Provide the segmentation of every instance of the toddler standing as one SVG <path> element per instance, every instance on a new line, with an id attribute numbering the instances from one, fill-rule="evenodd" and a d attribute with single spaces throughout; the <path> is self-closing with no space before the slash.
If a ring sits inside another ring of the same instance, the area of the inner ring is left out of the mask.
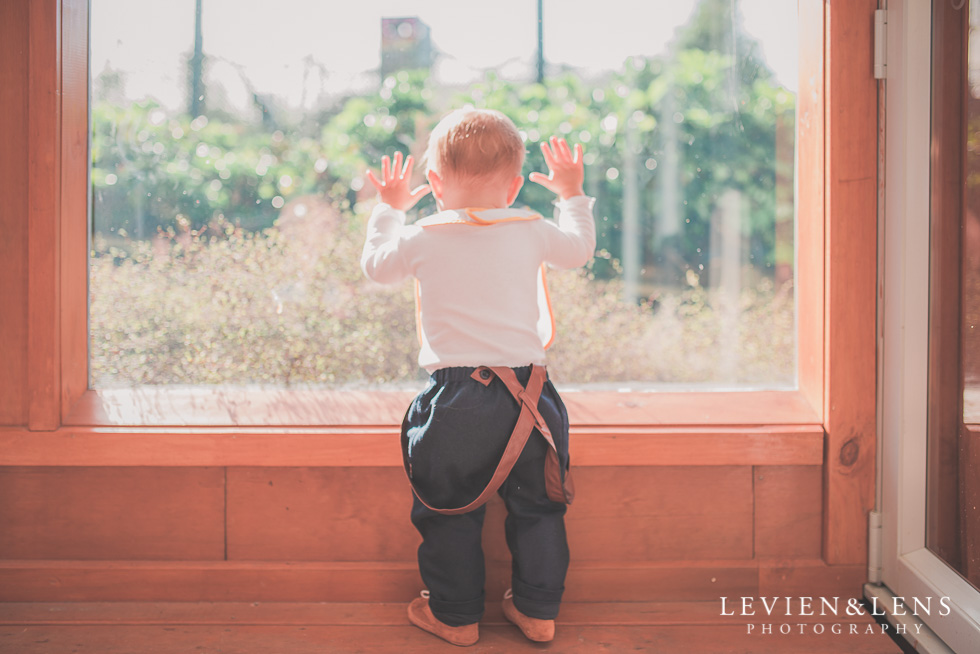
<path id="1" fill-rule="evenodd" d="M 524 143 L 514 124 L 499 111 L 462 109 L 445 116 L 431 133 L 426 154 L 428 184 L 411 189 L 412 157 L 383 157 L 380 179 L 370 170 L 366 176 L 378 190 L 380 202 L 370 217 L 361 263 L 366 276 L 380 283 L 394 283 L 413 276 L 416 282 L 417 318 L 420 345 L 419 364 L 431 374 L 427 385 L 410 406 L 401 427 L 405 468 L 414 489 L 411 519 L 423 539 L 418 551 L 419 571 L 428 591 L 408 605 L 409 619 L 419 627 L 457 645 L 475 644 L 484 607 L 484 559 L 480 541 L 486 500 L 497 491 L 506 505 L 505 537 L 512 555 L 512 587 L 503 600 L 504 615 L 534 641 L 552 640 L 569 558 L 564 523 L 566 504 L 571 501 L 568 453 L 568 420 L 564 405 L 545 372 L 545 350 L 552 338 L 554 326 L 544 276 L 545 264 L 564 269 L 583 266 L 596 249 L 592 199 L 584 196 L 582 148 L 555 137 L 541 146 L 550 174 L 531 173 L 529 179 L 558 194 L 557 223 L 529 210 L 510 209 L 523 184 Z M 407 226 L 405 212 L 431 191 L 440 211 Z"/>

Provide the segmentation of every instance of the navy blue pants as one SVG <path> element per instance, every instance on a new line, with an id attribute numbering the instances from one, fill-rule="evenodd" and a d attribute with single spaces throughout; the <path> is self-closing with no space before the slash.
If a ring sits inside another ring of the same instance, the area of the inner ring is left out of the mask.
<path id="1" fill-rule="evenodd" d="M 429 505 L 443 509 L 465 506 L 483 491 L 495 470 L 516 423 L 520 407 L 503 383 L 496 377 L 486 386 L 470 378 L 475 368 L 448 368 L 435 371 L 425 389 L 415 398 L 402 423 L 402 443 L 405 466 L 415 488 Z M 515 607 L 527 616 L 551 620 L 558 614 L 569 558 L 564 522 L 566 505 L 548 500 L 544 476 L 545 458 L 549 445 L 535 428 L 510 475 L 498 491 L 507 509 L 505 535 L 512 557 L 512 584 Z M 481 537 L 485 506 L 463 515 L 442 515 L 425 507 L 415 495 L 411 518 L 424 540 L 417 551 L 421 576 L 430 594 L 429 605 L 435 617 L 452 627 L 478 622 L 483 615 L 485 571 Z M 563 473 L 568 469 L 568 417 L 564 406 L 551 381 L 546 381 L 537 407 L 552 431 Z M 513 369 L 522 385 L 528 384 L 531 366 Z"/>

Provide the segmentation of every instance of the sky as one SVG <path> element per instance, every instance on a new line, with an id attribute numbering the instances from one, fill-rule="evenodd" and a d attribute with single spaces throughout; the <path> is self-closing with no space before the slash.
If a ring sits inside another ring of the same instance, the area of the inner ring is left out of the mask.
<path id="1" fill-rule="evenodd" d="M 258 93 L 275 96 L 290 107 L 311 106 L 319 95 L 376 86 L 380 52 L 380 17 L 417 16 L 430 27 L 433 45 L 441 55 L 433 75 L 442 83 L 461 84 L 480 78 L 486 69 L 497 69 L 506 77 L 526 76 L 537 47 L 535 0 L 374 0 L 203 0 L 203 41 L 211 78 L 220 81 L 233 105 L 249 103 L 243 74 Z M 186 76 L 183 60 L 193 48 L 195 0 L 91 0 L 91 37 L 93 77 L 109 66 L 126 74 L 127 95 L 134 100 L 150 96 L 169 108 L 185 104 Z M 697 0 L 600 0 L 543 0 L 545 58 L 549 64 L 568 64 L 588 73 L 620 68 L 630 55 L 660 55 L 679 27 L 689 19 Z M 797 73 L 796 0 L 739 0 L 745 29 L 761 42 L 763 56 L 783 85 L 795 92 Z"/>

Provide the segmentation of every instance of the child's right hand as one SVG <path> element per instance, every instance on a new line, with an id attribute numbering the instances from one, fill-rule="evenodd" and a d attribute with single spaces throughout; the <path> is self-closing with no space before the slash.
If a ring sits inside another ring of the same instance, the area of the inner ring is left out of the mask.
<path id="1" fill-rule="evenodd" d="M 413 189 L 409 187 L 414 161 L 413 157 L 409 155 L 402 166 L 402 152 L 395 152 L 393 164 L 386 154 L 382 159 L 382 180 L 378 179 L 372 170 L 366 171 L 366 177 L 377 189 L 380 201 L 388 204 L 396 210 L 406 211 L 412 207 L 423 197 L 430 192 L 430 187 L 424 184 Z"/>
<path id="2" fill-rule="evenodd" d="M 550 172 L 547 176 L 538 172 L 530 173 L 529 180 L 545 187 L 558 195 L 563 200 L 584 194 L 583 188 L 584 176 L 583 150 L 580 144 L 574 145 L 574 154 L 564 138 L 552 136 L 549 143 L 545 142 L 541 144 L 541 149 Z"/>

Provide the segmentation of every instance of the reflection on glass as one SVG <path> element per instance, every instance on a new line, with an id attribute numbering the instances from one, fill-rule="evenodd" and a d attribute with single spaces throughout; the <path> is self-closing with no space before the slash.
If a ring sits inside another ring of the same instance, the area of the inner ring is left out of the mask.
<path id="1" fill-rule="evenodd" d="M 973 584 L 980 587 L 980 418 L 980 204 L 980 37 L 980 14 L 976 1 L 969 3 L 933 2 L 933 73 L 932 112 L 930 351 L 928 460 L 927 487 L 927 546 Z"/>
<path id="2" fill-rule="evenodd" d="M 367 386 L 413 382 L 418 376 L 410 284 L 393 290 L 370 284 L 357 269 L 363 223 L 373 200 L 361 174 L 396 149 L 420 154 L 430 126 L 449 109 L 466 103 L 501 109 L 527 134 L 528 171 L 545 169 L 536 143 L 556 133 L 586 146 L 587 192 L 596 197 L 600 250 L 586 272 L 549 275 L 560 335 L 549 355 L 552 374 L 566 384 L 608 383 L 618 387 L 792 387 L 796 384 L 794 200 L 797 45 L 795 3 L 763 0 L 694 0 L 641 4 L 620 0 L 595 3 L 543 1 L 543 49 L 537 39 L 537 2 L 508 0 L 447 11 L 445 2 L 380 0 L 372 3 L 277 2 L 208 0 L 156 3 L 92 0 L 93 242 L 90 273 L 91 375 L 95 387 L 140 384 L 262 383 Z M 527 183 L 517 201 L 550 216 L 550 193 Z"/>

